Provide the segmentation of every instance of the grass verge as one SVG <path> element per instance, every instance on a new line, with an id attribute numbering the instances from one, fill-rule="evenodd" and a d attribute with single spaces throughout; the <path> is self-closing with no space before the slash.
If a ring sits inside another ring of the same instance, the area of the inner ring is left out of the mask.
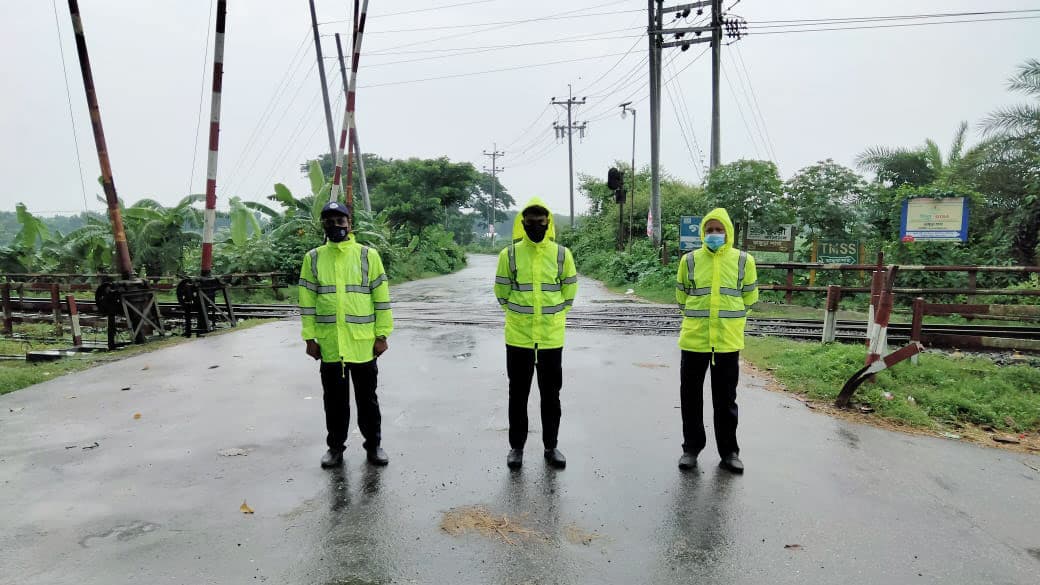
<path id="1" fill-rule="evenodd" d="M 869 406 L 878 416 L 915 427 L 936 430 L 948 428 L 959 429 L 970 425 L 1011 434 L 1040 432 L 1040 369 L 1023 365 L 999 366 L 984 358 L 955 359 L 941 354 L 922 354 L 918 366 L 905 361 L 879 374 L 874 382 L 862 385 L 853 399 L 859 404 Z M 845 380 L 863 365 L 864 349 L 861 345 L 826 344 L 771 338 L 749 338 L 742 356 L 760 370 L 766 370 L 789 391 L 822 401 L 833 401 Z M 886 392 L 891 394 L 891 400 L 885 397 Z"/>

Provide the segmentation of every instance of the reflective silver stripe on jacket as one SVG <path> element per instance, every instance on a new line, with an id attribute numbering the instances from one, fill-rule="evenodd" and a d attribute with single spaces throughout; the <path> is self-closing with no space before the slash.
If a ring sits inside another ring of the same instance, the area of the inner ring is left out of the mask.
<path id="1" fill-rule="evenodd" d="M 695 317 L 693 318 L 702 317 L 710 317 L 710 310 L 688 309 L 683 312 L 686 317 Z"/>
<path id="2" fill-rule="evenodd" d="M 508 309 L 513 311 L 517 313 L 530 314 L 534 314 L 534 307 L 519 305 L 515 303 L 507 301 L 506 305 Z"/>
<path id="3" fill-rule="evenodd" d="M 373 290 L 379 286 L 383 283 L 387 281 L 387 277 L 385 273 L 378 276 L 370 285 L 370 289 Z"/>
<path id="4" fill-rule="evenodd" d="M 374 302 L 374 310 L 391 310 L 391 302 Z"/>
<path id="5" fill-rule="evenodd" d="M 316 282 L 320 282 L 317 265 L 318 260 L 318 256 L 317 247 L 308 252 L 311 262 L 311 266 L 313 277 Z"/>
<path id="6" fill-rule="evenodd" d="M 369 248 L 366 246 L 362 246 L 360 255 L 361 261 L 361 277 L 362 279 L 361 286 L 369 289 L 369 265 L 368 256 Z"/>
<path id="7" fill-rule="evenodd" d="M 563 279 L 563 274 L 565 258 L 565 247 L 561 245 L 557 244 L 558 250 L 557 259 L 558 267 L 558 271 L 556 281 L 559 282 Z"/>
<path id="8" fill-rule="evenodd" d="M 511 283 L 511 289 L 516 291 L 525 292 L 529 292 L 534 291 L 533 284 L 525 284 Z"/>
<path id="9" fill-rule="evenodd" d="M 376 319 L 375 315 L 374 314 L 370 315 L 362 316 L 346 315 L 344 319 L 345 322 L 353 324 L 361 324 L 374 323 Z"/>
<path id="10" fill-rule="evenodd" d="M 576 284 L 578 281 L 577 275 L 573 276 L 562 279 L 561 283 L 565 285 L 568 284 Z"/>
<path id="11" fill-rule="evenodd" d="M 315 320 L 316 323 L 336 323 L 337 319 L 336 320 L 336 315 L 316 315 Z"/>
<path id="12" fill-rule="evenodd" d="M 741 297 L 741 291 L 737 289 L 725 287 L 720 287 L 720 294 L 728 296 Z"/>
<path id="13" fill-rule="evenodd" d="M 504 306 L 508 303 L 508 298 L 496 297 L 499 303 Z"/>
<path id="14" fill-rule="evenodd" d="M 541 312 L 543 315 L 554 314 L 562 311 L 566 308 L 567 304 L 566 302 L 557 305 L 549 306 L 543 306 Z"/>
<path id="15" fill-rule="evenodd" d="M 316 315 L 316 309 L 312 307 L 304 307 L 300 306 L 299 309 L 302 316 L 310 315 L 311 316 Z"/>
<path id="16" fill-rule="evenodd" d="M 562 290 L 562 284 L 541 284 L 541 291 L 546 292 L 558 292 Z"/>
<path id="17" fill-rule="evenodd" d="M 298 285 L 306 288 L 316 293 L 318 289 L 318 285 L 301 278 L 298 283 Z"/>
<path id="18" fill-rule="evenodd" d="M 690 251 L 692 252 L 687 253 L 687 266 L 688 270 L 687 281 L 689 285 L 689 288 L 693 289 L 695 286 L 695 273 L 694 271 L 695 267 L 694 252 Z"/>
<path id="19" fill-rule="evenodd" d="M 497 284 L 506 285 L 510 285 L 512 284 L 512 280 L 508 277 L 496 276 L 495 279 L 495 283 Z"/>
<path id="20" fill-rule="evenodd" d="M 366 294 L 372 293 L 370 287 L 362 285 L 345 285 L 344 290 L 346 292 L 350 292 Z"/>
<path id="21" fill-rule="evenodd" d="M 747 258 L 747 251 L 740 251 L 738 263 L 737 288 L 741 288 L 745 277 L 745 273 Z"/>
<path id="22" fill-rule="evenodd" d="M 332 294 L 336 293 L 336 285 L 327 285 L 325 286 L 318 286 L 314 289 L 316 293 L 321 294 Z"/>
<path id="23" fill-rule="evenodd" d="M 734 311 L 728 310 L 720 310 L 718 314 L 719 318 L 742 318 L 747 316 L 747 310 Z"/>
<path id="24" fill-rule="evenodd" d="M 747 292 L 751 292 L 757 289 L 757 282 L 746 285 L 745 284 L 742 288 L 742 292 L 747 293 Z"/>
<path id="25" fill-rule="evenodd" d="M 517 271 L 516 258 L 515 243 L 510 245 L 507 249 L 507 253 L 509 262 L 509 269 L 511 277 L 511 282 L 516 284 L 517 280 Z"/>

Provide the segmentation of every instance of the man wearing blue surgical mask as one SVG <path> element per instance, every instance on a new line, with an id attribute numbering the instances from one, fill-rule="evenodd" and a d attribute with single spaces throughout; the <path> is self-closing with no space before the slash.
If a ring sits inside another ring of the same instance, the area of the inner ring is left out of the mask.
<path id="1" fill-rule="evenodd" d="M 743 473 L 744 467 L 740 459 L 736 433 L 738 413 L 736 395 L 739 376 L 739 351 L 744 348 L 744 327 L 749 309 L 758 299 L 757 276 L 754 258 L 734 247 L 733 225 L 726 210 L 717 207 L 703 218 L 701 228 L 704 243 L 702 247 L 683 256 L 679 264 L 676 283 L 676 299 L 684 316 L 679 341 L 682 352 L 680 371 L 681 384 L 680 388 L 684 443 L 683 452 L 678 464 L 681 470 L 696 468 L 697 457 L 707 444 L 703 420 L 703 386 L 706 373 L 710 367 L 715 439 L 721 459 L 720 466 L 734 473 Z"/>

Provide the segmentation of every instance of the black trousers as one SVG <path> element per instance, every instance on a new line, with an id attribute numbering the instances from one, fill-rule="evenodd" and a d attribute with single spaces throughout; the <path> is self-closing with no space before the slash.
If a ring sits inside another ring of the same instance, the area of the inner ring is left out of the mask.
<path id="1" fill-rule="evenodd" d="M 378 371 L 376 360 L 364 363 L 322 362 L 320 368 L 327 432 L 327 444 L 330 450 L 337 452 L 343 452 L 349 434 L 350 412 L 349 392 L 350 388 L 349 379 L 353 378 L 355 399 L 358 412 L 358 426 L 365 440 L 363 447 L 367 450 L 380 446 L 381 440 L 381 416 L 376 392 Z"/>
<path id="2" fill-rule="evenodd" d="M 523 449 L 528 436 L 528 420 L 527 407 L 533 376 L 536 370 L 540 399 L 541 420 L 543 431 L 543 444 L 545 449 L 553 449 L 557 447 L 558 434 L 561 416 L 560 392 L 562 385 L 562 348 L 537 350 L 537 364 L 535 350 L 506 345 L 506 363 L 509 382 L 509 440 L 511 448 Z"/>
<path id="3" fill-rule="evenodd" d="M 714 431 L 719 454 L 724 457 L 739 453 L 736 432 L 738 421 L 738 407 L 736 403 L 736 392 L 739 376 L 739 352 L 715 353 L 713 365 L 711 353 L 692 352 L 683 350 L 681 360 L 680 372 L 681 384 L 680 389 L 684 444 L 683 452 L 699 454 L 707 444 L 703 420 L 703 387 L 706 372 L 710 366 L 712 399 L 714 414 Z"/>

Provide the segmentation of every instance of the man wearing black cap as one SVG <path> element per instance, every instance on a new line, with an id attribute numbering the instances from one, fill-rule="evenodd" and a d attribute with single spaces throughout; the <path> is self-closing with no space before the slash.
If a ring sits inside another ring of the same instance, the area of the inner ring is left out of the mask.
<path id="1" fill-rule="evenodd" d="M 363 447 L 371 464 L 382 466 L 388 464 L 388 456 L 381 446 L 381 417 L 376 392 L 378 368 L 375 359 L 388 349 L 387 339 L 393 328 L 388 282 L 380 256 L 376 250 L 358 243 L 351 231 L 350 209 L 341 203 L 331 202 L 322 207 L 321 220 L 328 242 L 306 254 L 303 260 L 299 283 L 299 304 L 307 356 L 321 361 L 320 372 L 324 395 L 328 450 L 321 460 L 322 467 L 341 466 L 349 430 L 350 414 L 348 373 L 353 380 L 359 428 L 365 440 Z"/>

